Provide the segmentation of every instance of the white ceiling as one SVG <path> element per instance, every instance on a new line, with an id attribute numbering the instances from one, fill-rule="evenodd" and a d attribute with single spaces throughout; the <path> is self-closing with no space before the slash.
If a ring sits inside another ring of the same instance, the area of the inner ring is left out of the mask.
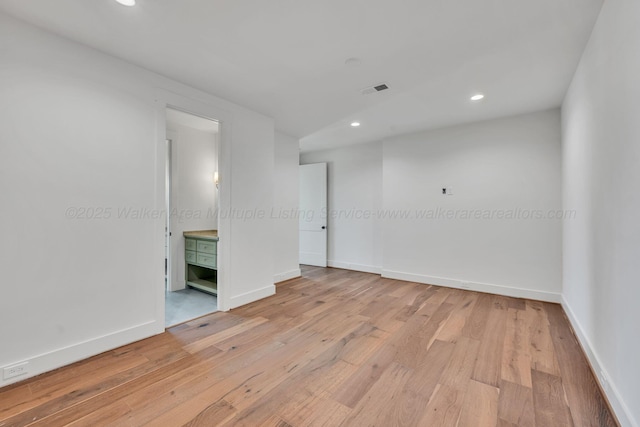
<path id="1" fill-rule="evenodd" d="M 303 151 L 379 139 L 390 135 L 556 107 L 560 105 L 604 0 L 158 0 L 139 0 L 136 7 L 124 7 L 111 0 L 0 0 L 0 10 L 52 31 L 164 75 L 274 117 L 278 130 L 300 138 Z M 363 96 L 358 90 L 384 81 L 392 88 L 385 92 Z M 469 103 L 469 96 L 478 91 L 487 94 L 481 103 Z M 354 56 L 362 61 L 359 66 L 347 66 L 344 61 Z M 357 119 L 363 126 L 351 128 L 349 123 Z"/>

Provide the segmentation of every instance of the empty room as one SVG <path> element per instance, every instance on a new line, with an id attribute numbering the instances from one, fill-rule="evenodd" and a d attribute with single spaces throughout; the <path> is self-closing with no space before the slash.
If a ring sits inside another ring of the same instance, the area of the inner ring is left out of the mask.
<path id="1" fill-rule="evenodd" d="M 0 272 L 0 426 L 381 426 L 511 426 L 640 427 L 640 286 L 640 78 L 640 3 L 636 0 L 325 1 L 181 0 L 0 0 Z"/>

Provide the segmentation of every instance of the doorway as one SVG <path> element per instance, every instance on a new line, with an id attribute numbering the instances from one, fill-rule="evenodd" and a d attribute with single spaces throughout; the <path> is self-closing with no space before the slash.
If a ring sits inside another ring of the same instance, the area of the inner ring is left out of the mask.
<path id="1" fill-rule="evenodd" d="M 215 284 L 217 279 L 217 265 L 215 261 L 215 253 L 217 246 L 218 214 L 219 209 L 217 181 L 219 136 L 220 132 L 219 122 L 171 108 L 166 108 L 166 138 L 165 203 L 166 207 L 165 244 L 165 328 L 209 314 L 218 310 L 217 287 L 201 288 L 191 274 L 205 274 L 208 281 Z M 202 233 L 204 246 L 200 242 L 198 233 Z M 207 250 L 200 255 L 196 255 L 198 249 Z"/>
<path id="2" fill-rule="evenodd" d="M 299 259 L 300 264 L 323 267 L 327 267 L 327 163 L 322 163 L 299 165 L 300 184 L 299 189 Z"/>

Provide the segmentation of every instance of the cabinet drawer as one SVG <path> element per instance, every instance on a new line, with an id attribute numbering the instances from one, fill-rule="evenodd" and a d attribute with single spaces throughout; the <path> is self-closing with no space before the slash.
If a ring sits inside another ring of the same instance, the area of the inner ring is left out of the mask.
<path id="1" fill-rule="evenodd" d="M 196 240 L 192 239 L 185 239 L 185 249 L 188 250 L 195 251 L 196 249 Z"/>
<path id="2" fill-rule="evenodd" d="M 216 242 L 198 240 L 197 243 L 197 253 L 215 254 L 217 253 L 216 248 L 217 250 L 217 246 Z"/>
<path id="3" fill-rule="evenodd" d="M 185 259 L 187 263 L 193 263 L 197 262 L 196 252 L 194 251 L 187 250 L 186 252 L 185 250 Z"/>
<path id="4" fill-rule="evenodd" d="M 201 265 L 213 268 L 216 268 L 216 263 L 217 259 L 216 255 L 212 255 L 200 253 L 197 253 L 197 263 Z"/>

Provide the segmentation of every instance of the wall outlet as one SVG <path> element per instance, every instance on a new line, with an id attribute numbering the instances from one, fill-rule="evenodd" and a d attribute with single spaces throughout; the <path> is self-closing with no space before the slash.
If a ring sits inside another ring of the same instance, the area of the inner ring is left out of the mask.
<path id="1" fill-rule="evenodd" d="M 5 380 L 8 379 L 26 374 L 28 373 L 28 368 L 29 362 L 23 362 L 18 364 L 3 368 L 3 377 Z"/>

